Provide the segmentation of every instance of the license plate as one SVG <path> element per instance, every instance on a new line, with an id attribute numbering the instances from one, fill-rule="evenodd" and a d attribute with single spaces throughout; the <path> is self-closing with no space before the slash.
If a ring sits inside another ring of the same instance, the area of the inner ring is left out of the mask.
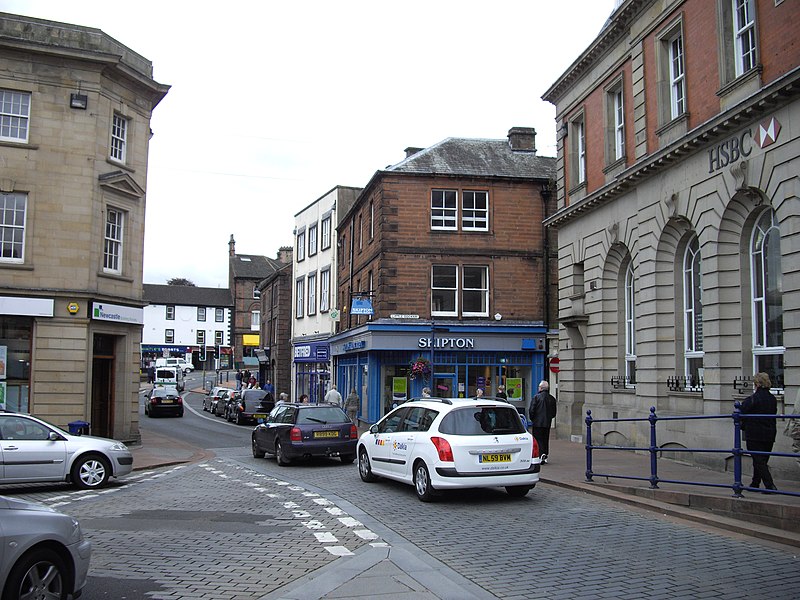
<path id="1" fill-rule="evenodd" d="M 479 462 L 484 463 L 494 463 L 511 462 L 511 454 L 505 453 L 499 454 L 482 454 L 479 458 Z"/>
<path id="2" fill-rule="evenodd" d="M 336 430 L 332 430 L 330 431 L 313 431 L 313 438 L 338 438 L 340 433 Z"/>
<path id="3" fill-rule="evenodd" d="M 168 399 L 164 399 L 160 402 L 163 404 L 173 404 L 173 400 Z"/>
<path id="4" fill-rule="evenodd" d="M 264 414 L 257 413 L 253 415 L 254 420 L 255 419 L 265 419 L 267 416 L 268 415 Z"/>

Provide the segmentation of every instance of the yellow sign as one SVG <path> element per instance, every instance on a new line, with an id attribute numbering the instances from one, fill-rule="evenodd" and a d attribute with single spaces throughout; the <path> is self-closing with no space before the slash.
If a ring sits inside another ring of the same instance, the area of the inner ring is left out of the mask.
<path id="1" fill-rule="evenodd" d="M 260 346 L 260 338 L 259 334 L 243 334 L 243 345 L 246 346 L 256 346 L 256 347 Z"/>
<path id="2" fill-rule="evenodd" d="M 71 314 L 75 314 L 79 311 L 79 307 L 78 303 L 74 302 L 70 302 L 67 307 L 68 312 Z"/>

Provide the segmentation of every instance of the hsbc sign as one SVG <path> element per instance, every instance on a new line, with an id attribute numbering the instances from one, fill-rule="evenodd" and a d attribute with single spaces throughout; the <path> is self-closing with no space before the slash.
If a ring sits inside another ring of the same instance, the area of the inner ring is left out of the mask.
<path id="1" fill-rule="evenodd" d="M 709 173 L 713 173 L 744 158 L 748 157 L 752 152 L 754 143 L 762 150 L 775 143 L 781 130 L 781 124 L 776 118 L 772 117 L 760 123 L 756 127 L 747 129 L 735 136 L 728 138 L 708 150 L 709 164 Z"/>

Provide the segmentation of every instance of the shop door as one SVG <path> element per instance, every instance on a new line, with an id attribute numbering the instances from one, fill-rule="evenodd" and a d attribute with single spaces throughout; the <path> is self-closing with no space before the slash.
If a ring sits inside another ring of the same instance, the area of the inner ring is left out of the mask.
<path id="1" fill-rule="evenodd" d="M 91 390 L 91 413 L 89 418 L 91 434 L 95 436 L 113 438 L 114 376 L 114 336 L 95 334 L 94 339 L 94 351 Z"/>
<path id="2" fill-rule="evenodd" d="M 432 381 L 432 389 L 431 394 L 433 397 L 448 398 L 458 397 L 455 390 L 456 382 L 456 378 L 455 374 L 447 373 L 434 373 Z"/>

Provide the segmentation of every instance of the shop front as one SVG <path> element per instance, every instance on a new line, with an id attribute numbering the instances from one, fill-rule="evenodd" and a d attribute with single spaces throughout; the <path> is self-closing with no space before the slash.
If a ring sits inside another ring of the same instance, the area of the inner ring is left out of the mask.
<path id="1" fill-rule="evenodd" d="M 330 340 L 331 353 L 334 358 L 339 391 L 345 396 L 355 389 L 361 400 L 360 418 L 366 422 L 375 422 L 394 407 L 410 398 L 421 396 L 423 388 L 429 387 L 434 397 L 472 397 L 480 388 L 485 396 L 495 396 L 499 385 L 505 386 L 509 401 L 524 412 L 546 371 L 545 328 L 538 324 L 469 325 L 456 322 L 405 324 L 382 319 L 338 335 Z"/>
<path id="2" fill-rule="evenodd" d="M 322 402 L 330 386 L 330 352 L 328 340 L 319 342 L 297 343 L 293 345 L 294 381 L 294 400 L 299 399 L 301 395 L 307 394 L 311 402 Z"/>
<path id="3" fill-rule="evenodd" d="M 154 366 L 156 359 L 161 358 L 178 358 L 192 361 L 194 352 L 199 352 L 199 347 L 195 346 L 173 345 L 141 344 L 141 367 L 144 372 L 149 366 Z"/>

